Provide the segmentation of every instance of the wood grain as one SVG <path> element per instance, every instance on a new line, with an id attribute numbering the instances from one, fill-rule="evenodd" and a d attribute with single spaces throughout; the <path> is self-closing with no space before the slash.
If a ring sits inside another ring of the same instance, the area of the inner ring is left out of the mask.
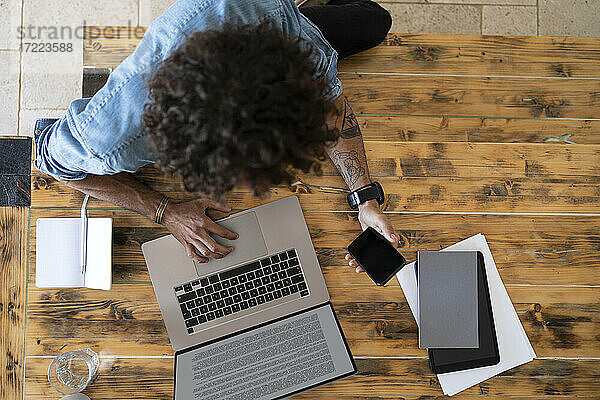
<path id="1" fill-rule="evenodd" d="M 596 118 L 599 101 L 596 94 L 600 89 L 600 78 L 596 65 L 600 59 L 596 38 L 580 39 L 509 37 L 468 35 L 397 34 L 391 33 L 382 45 L 354 56 L 340 63 L 339 69 L 344 91 L 351 101 L 356 113 L 433 115 L 526 118 Z M 84 66 L 115 67 L 127 56 L 133 52 L 139 40 L 129 31 L 117 35 L 122 39 L 89 38 L 84 41 Z M 413 74 L 408 76 L 396 75 L 366 75 L 370 73 Z M 545 77 L 557 77 L 565 79 L 538 79 Z M 107 27 L 89 27 L 98 31 Z M 422 71 L 439 76 L 426 76 Z M 585 77 L 590 79 L 582 80 L 571 77 Z M 114 32 L 109 37 L 117 37 Z"/>
<path id="2" fill-rule="evenodd" d="M 30 205 L 30 185 L 32 142 L 31 138 L 15 137 L 2 137 L 0 141 L 0 206 L 21 207 L 26 207 Z"/>
<path id="3" fill-rule="evenodd" d="M 510 177 L 465 178 L 443 177 L 382 177 L 377 179 L 385 189 L 387 201 L 385 205 L 385 211 L 473 213 L 488 212 L 584 213 L 597 213 L 599 197 L 598 192 L 598 184 L 594 182 L 595 178 L 542 178 L 528 177 L 511 179 Z M 318 188 L 323 187 L 345 188 L 345 184 L 341 177 L 323 177 L 298 175 L 305 185 L 285 187 L 281 185 L 270 190 L 265 198 L 261 200 L 245 190 L 233 190 L 228 196 L 228 204 L 235 209 L 245 209 L 292 195 L 298 195 L 304 211 L 348 211 L 348 205 L 342 192 Z M 79 207 L 83 198 L 81 194 L 45 175 L 34 173 L 32 177 L 35 192 L 31 201 L 38 207 L 52 207 L 62 203 L 66 207 Z M 184 193 L 171 183 L 161 182 L 159 178 L 153 181 L 144 176 L 146 169 L 137 177 L 155 190 L 176 199 L 187 199 L 198 197 Z M 89 204 L 93 208 L 115 208 L 112 204 L 92 199 Z"/>
<path id="4" fill-rule="evenodd" d="M 507 143 L 519 142 L 530 143 L 559 143 L 565 140 L 580 144 L 600 144 L 600 136 L 596 134 L 600 129 L 600 120 L 554 119 L 527 119 L 430 116 L 378 116 L 362 115 L 358 117 L 364 141 L 410 141 L 433 142 L 484 142 Z M 110 73 L 111 68 L 95 67 L 85 67 L 83 77 L 83 97 L 91 97 L 104 85 Z"/>
<path id="5" fill-rule="evenodd" d="M 466 142 L 484 142 L 507 143 L 517 142 L 532 143 L 560 143 L 566 141 L 581 144 L 600 144 L 600 137 L 596 134 L 600 129 L 600 120 L 556 119 L 516 119 L 506 118 L 466 117 L 393 115 L 389 116 L 373 116 L 365 114 L 358 116 L 364 141 L 378 140 L 383 141 Z M 91 97 L 102 87 L 108 78 L 111 68 L 93 67 L 84 68 L 83 81 L 83 97 Z"/>
<path id="6" fill-rule="evenodd" d="M 509 143 L 465 143 L 377 142 L 373 141 L 365 144 L 371 176 L 381 182 L 388 196 L 386 211 L 424 211 L 479 212 L 483 210 L 498 212 L 569 212 L 592 213 L 598 211 L 600 174 L 600 145 L 556 145 Z M 32 207 L 79 207 L 83 198 L 82 194 L 35 170 L 32 177 Z M 344 196 L 338 192 L 325 191 L 314 187 L 280 187 L 271 190 L 271 198 L 275 199 L 297 193 L 305 211 L 322 210 L 349 210 Z M 139 170 L 136 176 L 153 188 L 176 198 L 186 197 L 171 179 L 164 177 L 155 167 L 149 166 Z M 312 174 L 299 174 L 298 179 L 309 185 L 346 188 L 345 184 L 331 163 L 323 164 L 323 177 Z M 260 200 L 243 190 L 234 190 L 229 197 L 230 207 L 242 209 L 260 204 Z M 108 203 L 90 200 L 90 207 L 113 207 Z"/>
<path id="7" fill-rule="evenodd" d="M 0 159 L 3 161 L 0 164 L 0 175 L 29 175 L 31 166 L 30 161 L 30 157 L 32 150 L 32 142 L 31 138 L 17 137 L 2 137 L 0 140 Z"/>
<path id="8" fill-rule="evenodd" d="M 27 247 L 28 209 L 24 207 L 0 207 L 0 398 L 9 400 L 22 398 L 23 394 L 24 359 L 25 351 L 26 301 L 27 259 Z"/>
<path id="9" fill-rule="evenodd" d="M 172 351 L 154 294 L 152 284 L 117 284 L 108 292 L 83 289 L 38 289 L 30 285 L 28 311 L 27 355 L 59 354 L 65 345 L 76 348 L 89 346 L 97 352 L 116 355 L 170 355 Z M 600 357 L 598 333 L 600 326 L 600 292 L 597 288 L 581 287 L 506 287 L 537 356 L 560 357 Z M 417 327 L 399 285 L 395 285 L 382 288 L 367 284 L 363 286 L 341 285 L 330 285 L 328 289 L 340 323 L 354 355 L 387 357 L 426 356 L 425 350 L 418 348 Z"/>
<path id="10" fill-rule="evenodd" d="M 600 91 L 600 79 L 590 80 L 545 80 L 530 78 L 450 76 L 369 75 L 359 73 L 355 74 L 339 74 L 345 93 L 355 113 L 430 115 L 530 118 L 597 118 L 600 101 L 593 93 Z"/>
<path id="11" fill-rule="evenodd" d="M 451 142 L 526 143 L 539 143 L 566 135 L 573 135 L 567 140 L 580 144 L 600 144 L 600 121 L 592 120 L 532 119 L 491 118 L 432 116 L 378 116 L 362 115 L 357 117 L 365 141 L 416 142 Z M 551 144 L 557 142 L 547 142 Z"/>
<path id="12" fill-rule="evenodd" d="M 30 183 L 31 175 L 0 175 L 0 207 L 29 207 L 31 199 L 30 188 Z"/>
<path id="13" fill-rule="evenodd" d="M 600 57 L 598 49 L 598 39 L 580 41 L 576 38 L 568 43 L 573 45 L 570 51 L 560 51 L 559 47 L 568 48 L 553 42 L 559 38 L 539 37 L 519 37 L 497 36 L 428 34 L 404 34 L 390 33 L 382 45 L 357 54 L 341 61 L 338 68 L 341 73 L 350 71 L 386 73 L 458 75 L 540 77 L 559 78 L 599 78 L 600 74 L 594 64 Z M 512 47 L 509 42 L 520 42 Z M 113 62 L 119 59 L 113 56 Z M 111 59 L 104 58 L 105 63 Z M 554 58 L 560 53 L 560 58 Z"/>
<path id="14" fill-rule="evenodd" d="M 577 118 L 584 119 L 597 118 L 597 111 L 600 101 L 595 93 L 600 92 L 600 79 L 581 80 L 571 79 L 553 79 L 471 76 L 457 75 L 423 76 L 405 75 L 375 75 L 359 73 L 339 73 L 345 94 L 351 103 L 355 114 L 380 114 L 384 115 L 397 114 L 517 118 Z"/>
<path id="15" fill-rule="evenodd" d="M 411 261 L 419 250 L 437 250 L 480 232 L 484 233 L 518 315 L 538 356 L 545 357 L 504 373 L 463 392 L 458 399 L 507 399 L 600 397 L 600 289 L 600 237 L 598 232 L 600 208 L 600 121 L 596 121 L 600 107 L 600 38 L 527 37 L 390 33 L 383 44 L 339 63 L 340 77 L 362 127 L 372 176 L 383 184 L 388 194 L 384 208 L 402 237 L 401 252 Z M 173 355 L 140 249 L 140 244 L 169 232 L 136 214 L 97 200 L 90 201 L 90 217 L 113 217 L 113 289 L 107 292 L 84 289 L 39 289 L 34 286 L 35 260 L 35 220 L 40 217 L 77 217 L 82 195 L 35 170 L 32 180 L 29 256 L 31 262 L 28 310 L 26 399 L 60 397 L 47 384 L 46 371 L 50 358 L 37 358 L 89 346 L 103 355 L 100 376 L 87 392 L 94 399 L 164 399 L 172 397 Z M 232 191 L 228 203 L 237 211 L 292 194 L 298 194 L 338 317 L 355 356 L 378 357 L 357 359 L 359 374 L 296 397 L 322 399 L 407 399 L 444 398 L 436 377 L 429 371 L 425 352 L 417 346 L 417 328 L 399 285 L 375 288 L 364 274 L 355 274 L 343 261 L 344 247 L 360 232 L 355 212 L 349 212 L 343 193 L 322 187 L 346 188 L 332 164 L 325 164 L 323 176 L 299 173 L 300 185 L 275 187 L 269 198 L 260 200 L 243 190 Z M 113 68 L 135 49 L 146 28 L 136 27 L 85 27 L 84 66 Z M 136 176 L 157 190 L 182 200 L 190 197 L 154 168 L 146 166 Z M 544 142 L 570 133 L 573 144 Z M 566 213 L 570 215 L 522 215 L 514 213 Z M 87 85 L 91 96 L 103 82 L 100 78 L 94 87 Z M 157 356 L 166 358 L 135 358 L 139 356 Z"/>
<path id="16" fill-rule="evenodd" d="M 568 37 L 537 37 L 477 35 L 421 34 L 390 33 L 380 46 L 360 53 L 341 61 L 338 70 L 342 72 L 363 71 L 385 73 L 437 74 L 502 76 L 525 76 L 567 78 L 600 78 L 597 64 L 600 60 L 599 38 Z M 134 29 L 125 27 L 114 27 L 103 35 L 102 32 L 111 27 L 87 27 L 84 42 L 84 65 L 114 67 L 135 50 L 142 33 L 138 28 L 137 36 Z"/>
<path id="17" fill-rule="evenodd" d="M 111 72 L 111 68 L 84 68 L 83 73 L 82 97 L 93 97 L 106 83 L 108 79 Z"/>
<path id="18" fill-rule="evenodd" d="M 569 360 L 535 360 L 530 363 L 513 369 L 476 386 L 452 398 L 465 399 L 480 399 L 492 396 L 496 399 L 518 399 L 523 398 L 550 399 L 558 396 L 585 397 L 595 396 L 600 388 L 598 381 L 599 361 Z M 441 395 L 441 389 L 435 376 L 428 369 L 427 361 L 423 359 L 390 360 L 386 359 L 356 359 L 358 374 L 293 397 L 293 399 L 420 399 L 428 398 L 435 399 L 448 398 Z M 172 396 L 173 359 L 125 359 L 102 358 L 98 379 L 83 392 L 95 400 L 106 399 L 166 399 Z M 27 374 L 30 378 L 25 398 L 57 399 L 61 397 L 48 386 L 45 374 L 51 360 L 30 358 L 27 362 Z"/>
<path id="19" fill-rule="evenodd" d="M 417 250 L 438 250 L 478 233 L 484 233 L 494 256 L 495 261 L 505 284 L 597 285 L 600 280 L 600 234 L 597 228 L 600 224 L 600 217 L 554 216 L 398 214 L 388 214 L 401 238 L 401 253 L 409 260 L 415 260 Z M 305 217 L 326 281 L 330 284 L 367 284 L 371 281 L 363 274 L 357 274 L 344 263 L 345 247 L 361 232 L 356 213 L 306 212 Z M 149 277 L 140 247 L 142 243 L 170 233 L 163 227 L 155 224 L 144 217 L 126 210 L 115 209 L 111 210 L 89 210 L 89 217 L 113 217 L 113 282 L 149 282 Z M 73 209 L 32 209 L 30 223 L 30 283 L 35 279 L 35 224 L 38 217 L 78 217 L 80 211 Z"/>

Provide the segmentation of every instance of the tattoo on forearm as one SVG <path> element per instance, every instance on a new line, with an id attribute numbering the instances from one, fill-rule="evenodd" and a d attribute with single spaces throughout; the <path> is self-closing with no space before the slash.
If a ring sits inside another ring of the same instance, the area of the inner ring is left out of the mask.
<path id="1" fill-rule="evenodd" d="M 351 189 L 361 176 L 365 175 L 365 169 L 360 164 L 357 151 L 342 152 L 335 150 L 332 156 L 334 163 L 342 176 Z"/>
<path id="2" fill-rule="evenodd" d="M 342 126 L 340 130 L 340 136 L 345 139 L 361 136 L 360 128 L 356 118 L 351 108 L 346 99 L 344 99 L 344 117 L 342 122 Z"/>

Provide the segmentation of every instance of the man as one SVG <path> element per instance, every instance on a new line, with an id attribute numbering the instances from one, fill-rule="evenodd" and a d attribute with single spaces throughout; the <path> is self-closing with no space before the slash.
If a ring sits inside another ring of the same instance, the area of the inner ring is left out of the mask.
<path id="1" fill-rule="evenodd" d="M 337 73 L 337 60 L 376 45 L 383 40 L 391 25 L 389 13 L 371 0 L 332 0 L 326 5 L 299 9 L 292 0 L 179 0 L 151 24 L 134 52 L 115 69 L 105 86 L 93 98 L 74 100 L 63 119 L 37 121 L 36 167 L 71 187 L 95 197 L 137 212 L 165 225 L 187 250 L 189 256 L 199 262 L 226 256 L 233 249 L 218 244 L 209 233 L 234 240 L 237 235 L 211 220 L 205 213 L 208 208 L 226 212 L 230 209 L 219 203 L 227 192 L 235 187 L 246 186 L 259 196 L 273 186 L 291 182 L 296 170 L 320 172 L 319 164 L 328 154 L 352 191 L 371 183 L 359 126 L 345 97 Z M 152 190 L 135 179 L 131 173 L 152 161 L 166 174 L 178 177 L 186 191 L 200 194 L 199 199 L 178 202 Z M 359 204 L 359 220 L 363 229 L 371 225 L 382 233 L 396 246 L 399 239 L 375 198 Z M 361 271 L 356 262 L 347 254 L 349 265 Z"/>

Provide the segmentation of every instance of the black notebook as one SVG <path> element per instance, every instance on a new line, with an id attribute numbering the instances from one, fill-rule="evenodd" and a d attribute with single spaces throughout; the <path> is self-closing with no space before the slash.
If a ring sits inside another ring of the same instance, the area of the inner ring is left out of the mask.
<path id="1" fill-rule="evenodd" d="M 476 348 L 458 348 L 436 349 L 428 349 L 428 352 L 431 370 L 437 374 L 457 371 L 474 368 L 499 364 L 500 358 L 495 327 L 483 254 L 478 251 L 477 256 L 478 312 L 478 332 L 479 346 Z M 418 278 L 418 263 L 415 263 L 415 272 Z"/>

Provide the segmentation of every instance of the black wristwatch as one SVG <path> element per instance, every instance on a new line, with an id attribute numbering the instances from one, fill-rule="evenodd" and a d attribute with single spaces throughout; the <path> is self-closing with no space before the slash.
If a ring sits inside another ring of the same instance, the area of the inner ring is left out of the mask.
<path id="1" fill-rule="evenodd" d="M 376 198 L 379 205 L 383 204 L 384 200 L 384 194 L 382 186 L 377 182 L 371 182 L 373 183 L 364 186 L 348 194 L 347 199 L 350 208 L 355 209 L 361 204 L 365 202 Z"/>

